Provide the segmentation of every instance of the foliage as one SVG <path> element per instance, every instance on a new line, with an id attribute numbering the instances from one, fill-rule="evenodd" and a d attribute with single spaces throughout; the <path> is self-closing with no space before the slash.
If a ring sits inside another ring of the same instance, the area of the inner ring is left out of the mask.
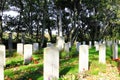
<path id="1" fill-rule="evenodd" d="M 16 39 L 21 39 L 21 34 L 24 33 L 25 33 L 25 40 L 39 42 L 41 42 L 40 45 L 43 46 L 45 42 L 44 36 L 46 33 L 47 30 L 50 37 L 50 41 L 52 42 L 56 42 L 53 40 L 55 40 L 54 36 L 52 32 L 54 30 L 58 30 L 59 28 L 59 11 L 61 8 L 62 18 L 62 28 L 63 36 L 65 36 L 66 41 L 71 41 L 72 43 L 76 40 L 82 41 L 85 40 L 98 40 L 106 38 L 119 39 L 120 30 L 119 26 L 120 24 L 119 19 L 120 17 L 119 12 L 120 14 L 120 9 L 119 5 L 120 1 L 118 0 L 109 0 L 111 1 L 103 0 L 57 0 L 19 0 L 4 0 L 7 2 L 3 5 L 5 6 L 4 10 L 12 10 L 18 12 L 19 14 L 18 16 L 14 17 L 6 15 L 3 15 L 3 17 L 2 21 L 4 24 L 1 28 L 2 34 L 0 34 L 2 38 L 3 32 L 9 31 L 10 32 L 15 32 L 18 34 L 14 37 L 16 37 Z"/>
<path id="2" fill-rule="evenodd" d="M 16 55 L 16 53 L 14 53 L 14 56 L 8 56 L 6 60 L 5 75 L 5 79 L 19 80 L 30 79 L 42 80 L 43 78 L 43 49 L 38 50 L 37 52 L 33 53 L 32 58 L 32 62 L 28 65 L 24 65 L 23 62 L 23 56 L 19 55 Z M 89 70 L 84 73 L 78 73 L 78 61 L 79 61 L 78 57 L 78 53 L 74 54 L 73 56 L 68 59 L 63 58 L 61 59 L 60 60 L 60 70 L 59 75 L 60 73 L 60 79 L 58 80 L 72 80 L 81 79 L 86 76 L 93 75 L 98 75 L 100 73 L 106 73 L 106 64 L 104 64 L 98 63 L 98 52 L 96 52 L 94 47 L 93 46 L 90 50 L 89 48 L 89 64 L 90 62 Z M 106 56 L 107 57 L 106 60 L 107 64 L 110 64 L 115 67 L 115 66 L 117 67 L 118 66 L 117 62 L 113 61 L 111 58 L 111 51 L 109 47 L 107 47 Z M 71 51 L 69 52 L 74 52 L 75 50 L 75 46 L 72 46 Z M 120 52 L 120 47 L 119 50 Z"/>

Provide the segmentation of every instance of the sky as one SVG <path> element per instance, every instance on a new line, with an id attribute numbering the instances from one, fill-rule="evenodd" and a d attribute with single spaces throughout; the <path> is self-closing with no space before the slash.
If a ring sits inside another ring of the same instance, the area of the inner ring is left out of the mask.
<path id="1" fill-rule="evenodd" d="M 11 11 L 5 11 L 4 10 L 3 15 L 10 15 L 11 17 L 15 17 L 20 14 L 16 11 L 9 10 Z"/>

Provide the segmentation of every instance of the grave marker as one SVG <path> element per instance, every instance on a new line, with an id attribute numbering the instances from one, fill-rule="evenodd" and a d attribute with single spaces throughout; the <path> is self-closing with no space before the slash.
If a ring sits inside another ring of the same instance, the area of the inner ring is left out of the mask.
<path id="1" fill-rule="evenodd" d="M 112 41 L 108 41 L 106 42 L 108 47 L 111 47 L 112 43 Z"/>
<path id="2" fill-rule="evenodd" d="M 99 44 L 99 62 L 104 64 L 105 62 L 106 64 L 106 48 L 105 44 L 101 44 L 100 46 Z"/>
<path id="3" fill-rule="evenodd" d="M 48 42 L 47 45 L 47 47 L 53 46 L 54 45 L 50 42 Z"/>
<path id="4" fill-rule="evenodd" d="M 4 80 L 4 72 L 5 60 L 5 46 L 4 45 L 0 45 L 0 80 Z"/>
<path id="5" fill-rule="evenodd" d="M 67 54 L 66 57 L 69 57 L 69 43 L 65 43 L 64 50 L 66 53 Z"/>
<path id="6" fill-rule="evenodd" d="M 90 42 L 89 40 L 89 48 L 91 48 L 92 44 L 91 40 Z"/>
<path id="7" fill-rule="evenodd" d="M 76 48 L 78 52 L 79 50 L 79 46 L 81 45 L 80 42 L 76 42 Z"/>
<path id="8" fill-rule="evenodd" d="M 71 42 L 67 42 L 69 43 L 69 48 L 71 48 Z"/>
<path id="9" fill-rule="evenodd" d="M 95 42 L 95 48 L 97 52 L 99 50 L 99 46 L 98 42 Z"/>
<path id="10" fill-rule="evenodd" d="M 39 43 L 33 43 L 33 52 L 37 51 L 38 49 L 39 51 Z"/>
<path id="11" fill-rule="evenodd" d="M 27 64 L 31 62 L 32 58 L 32 44 L 25 44 L 24 47 L 24 64 Z"/>
<path id="12" fill-rule="evenodd" d="M 17 46 L 17 53 L 23 55 L 23 43 L 18 43 Z"/>
<path id="13" fill-rule="evenodd" d="M 48 47 L 44 49 L 44 80 L 58 80 L 59 78 L 59 52 L 58 48 L 51 46 L 52 47 Z"/>
<path id="14" fill-rule="evenodd" d="M 87 45 L 82 45 L 80 46 L 79 47 L 79 72 L 82 72 L 88 70 L 89 61 L 88 63 L 89 59 L 88 58 L 89 54 L 89 50 L 88 52 L 89 46 Z"/>
<path id="15" fill-rule="evenodd" d="M 4 59 L 3 57 L 4 67 L 6 64 L 6 52 L 5 48 L 6 50 L 5 45 L 0 45 L 0 50 L 3 54 Z M 1 61 L 1 60 L 0 59 L 0 61 Z"/>
<path id="16" fill-rule="evenodd" d="M 56 47 L 61 51 L 64 47 L 64 42 L 65 44 L 64 37 L 57 37 L 57 43 Z"/>
<path id="17" fill-rule="evenodd" d="M 87 42 L 83 41 L 83 45 L 86 45 L 86 43 Z"/>
<path id="18" fill-rule="evenodd" d="M 118 47 L 117 43 L 114 43 L 113 46 L 113 60 L 116 59 L 118 59 Z"/>

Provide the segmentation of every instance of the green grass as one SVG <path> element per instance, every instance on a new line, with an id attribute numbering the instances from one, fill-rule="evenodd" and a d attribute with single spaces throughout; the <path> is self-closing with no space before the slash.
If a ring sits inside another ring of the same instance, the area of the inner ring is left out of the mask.
<path id="1" fill-rule="evenodd" d="M 32 58 L 33 56 L 33 61 L 28 65 L 24 65 L 23 62 L 23 56 L 19 55 L 16 55 L 16 53 L 13 53 L 13 55 L 9 57 L 10 56 L 7 56 L 6 63 L 5 72 L 4 70 L 5 78 L 7 80 L 9 77 L 12 80 L 30 80 L 28 79 L 37 80 L 43 80 L 43 49 L 42 49 L 38 51 L 37 50 L 34 54 L 33 52 Z M 72 47 L 69 53 L 70 54 L 69 58 L 66 59 L 65 56 L 66 58 L 66 54 L 63 50 L 62 53 L 61 51 L 62 57 L 60 60 L 60 70 L 59 72 L 60 76 L 60 80 L 77 80 L 78 78 L 78 66 L 79 68 L 78 63 L 79 59 L 78 58 L 79 53 L 76 50 L 75 46 L 72 46 Z M 99 54 L 97 50 L 96 52 L 94 47 L 93 46 L 90 50 L 89 48 L 89 69 L 90 70 L 86 71 L 85 76 L 86 74 L 89 75 L 98 75 L 99 72 L 105 73 L 106 71 L 106 65 L 104 64 L 99 63 L 98 60 L 98 56 Z M 112 53 L 110 48 L 108 46 L 106 49 L 106 57 L 107 61 L 105 62 L 112 64 L 112 65 L 117 67 L 117 62 L 113 61 L 111 57 Z M 120 52 L 120 45 L 119 47 L 119 54 Z"/>
<path id="2" fill-rule="evenodd" d="M 105 73 L 106 71 L 106 64 L 98 63 L 98 61 L 94 61 L 90 64 L 90 68 L 88 72 L 88 73 L 92 75 L 98 75 L 99 72 Z"/>

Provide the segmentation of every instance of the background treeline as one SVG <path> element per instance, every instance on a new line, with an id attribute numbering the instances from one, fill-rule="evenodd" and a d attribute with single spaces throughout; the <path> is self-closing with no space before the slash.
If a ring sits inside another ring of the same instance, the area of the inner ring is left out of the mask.
<path id="1" fill-rule="evenodd" d="M 56 41 L 56 37 L 52 32 L 53 30 L 57 30 L 61 27 L 62 27 L 62 31 L 64 38 L 65 36 L 65 41 L 71 41 L 72 43 L 76 40 L 77 41 L 91 41 L 105 39 L 120 39 L 120 4 L 120 0 L 0 0 L 0 42 L 3 43 L 7 43 L 8 38 L 9 38 L 7 33 L 9 32 L 13 33 L 13 32 L 17 33 L 13 36 L 13 42 L 21 42 L 21 38 L 24 37 L 26 43 L 28 43 L 39 42 L 41 47 L 45 45 L 43 44 L 48 41 L 54 42 Z M 15 11 L 19 13 L 19 15 L 15 17 L 13 17 L 9 15 L 4 15 L 3 13 L 4 11 L 8 11 L 11 10 Z M 45 35 L 46 32 L 48 32 L 49 40 Z M 61 21 L 62 26 L 60 26 L 60 15 L 62 20 L 62 23 Z M 59 34 L 59 31 L 58 32 L 57 34 Z"/>

